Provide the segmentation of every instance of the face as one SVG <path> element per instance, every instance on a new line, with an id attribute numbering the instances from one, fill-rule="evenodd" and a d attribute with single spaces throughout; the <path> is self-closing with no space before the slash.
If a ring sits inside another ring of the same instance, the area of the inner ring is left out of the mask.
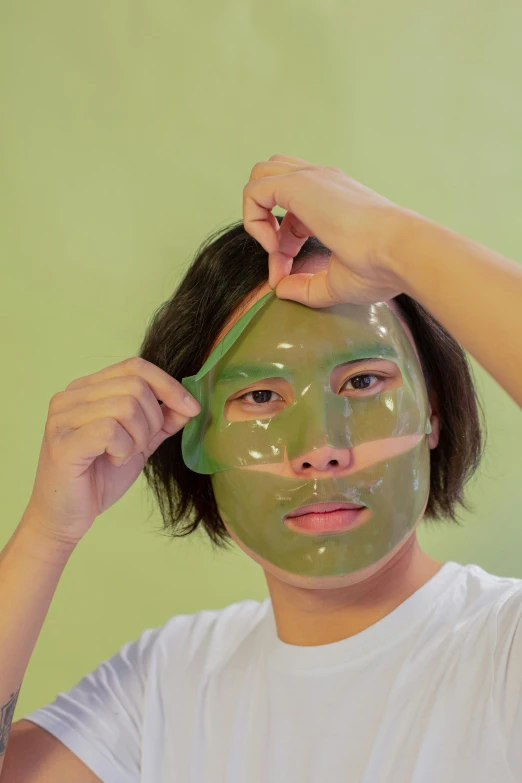
<path id="1" fill-rule="evenodd" d="M 210 474 L 217 505 L 226 528 L 238 545 L 267 570 L 293 584 L 314 587 L 342 586 L 381 567 L 409 537 L 424 512 L 429 490 L 430 409 L 418 356 L 413 341 L 389 304 L 348 305 L 315 310 L 264 292 L 242 317 L 231 323 L 199 374 L 182 382 L 202 405 L 202 412 L 183 429 L 183 454 L 186 464 L 197 472 Z M 297 510 L 318 503 L 359 508 L 335 513 L 294 516 Z"/>

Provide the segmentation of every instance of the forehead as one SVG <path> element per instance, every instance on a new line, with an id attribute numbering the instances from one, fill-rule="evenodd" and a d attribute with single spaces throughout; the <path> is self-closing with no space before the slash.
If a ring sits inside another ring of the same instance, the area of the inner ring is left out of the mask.
<path id="1" fill-rule="evenodd" d="M 220 369 L 227 370 L 233 365 L 246 371 L 248 366 L 256 365 L 264 361 L 273 362 L 273 369 L 281 368 L 286 364 L 304 366 L 319 362 L 327 366 L 352 360 L 374 357 L 387 358 L 398 362 L 408 350 L 407 338 L 397 318 L 385 303 L 366 305 L 340 304 L 330 308 L 314 309 L 290 300 L 279 300 L 275 295 L 261 308 L 220 361 Z"/>
<path id="2" fill-rule="evenodd" d="M 368 322 L 365 329 L 361 330 L 360 325 L 355 330 L 353 320 L 350 325 L 350 318 L 345 318 L 342 330 L 343 337 L 351 337 L 352 341 L 358 342 L 360 348 L 363 349 L 366 335 L 367 350 L 365 358 L 372 356 L 378 356 L 376 342 L 379 342 L 382 350 L 386 343 L 390 343 L 390 331 L 385 336 L 381 328 L 386 326 L 385 321 L 389 321 L 390 315 L 395 325 L 395 333 L 400 332 L 402 339 L 399 351 L 404 354 L 414 353 L 419 366 L 421 365 L 420 356 L 409 328 L 393 300 L 389 300 L 375 305 L 356 306 L 343 304 L 337 307 L 337 311 L 357 310 L 357 307 L 367 309 L 367 318 Z M 270 345 L 270 352 L 274 357 L 274 340 L 267 339 L 266 334 L 280 337 L 288 337 L 289 328 L 291 333 L 295 337 L 300 331 L 303 338 L 308 342 L 310 334 L 317 338 L 316 326 L 318 321 L 302 317 L 307 314 L 318 314 L 319 310 L 299 305 L 302 319 L 301 329 L 296 332 L 295 325 L 288 327 L 288 319 L 283 333 L 283 327 L 280 322 L 278 331 L 271 327 L 274 310 L 268 311 L 266 306 L 261 309 L 256 319 L 250 323 L 243 338 L 236 341 L 223 358 L 220 363 L 228 362 L 244 353 L 249 353 L 251 363 L 259 362 L 260 358 L 252 355 L 252 339 L 247 339 L 252 330 L 257 326 L 255 334 L 259 336 L 264 331 L 266 336 L 262 341 L 256 340 L 266 352 Z M 248 301 L 248 305 L 238 308 L 214 341 L 209 356 L 219 344 L 241 318 L 245 314 L 264 296 L 272 290 L 267 283 Z M 297 305 L 289 300 L 279 300 L 275 296 L 273 302 L 287 303 Z M 286 341 L 279 339 L 278 345 L 283 348 Z M 312 328 L 307 331 L 305 325 L 305 320 Z M 263 321 L 259 322 L 264 314 Z M 332 338 L 329 332 L 328 339 Z M 386 357 L 384 352 L 381 357 Z M 392 359 L 391 354 L 388 358 Z"/>
<path id="3" fill-rule="evenodd" d="M 252 307 L 264 296 L 272 290 L 267 280 L 263 285 L 246 297 L 234 311 L 216 336 L 209 351 L 210 354 L 219 343 L 247 311 Z M 300 273 L 314 273 L 326 269 L 327 265 L 329 261 L 329 257 L 315 255 L 303 260 L 294 263 L 291 274 Z M 399 321 L 403 328 L 419 362 L 420 358 L 413 336 L 398 307 L 394 300 L 390 299 L 385 302 Z"/>
<path id="4" fill-rule="evenodd" d="M 239 333 L 231 336 L 232 342 L 218 348 L 214 359 L 208 359 L 213 367 L 208 381 L 219 386 L 252 382 L 276 376 L 292 377 L 297 382 L 309 383 L 311 370 L 315 377 L 329 376 L 335 367 L 368 359 L 384 359 L 394 362 L 410 380 L 419 379 L 422 374 L 419 360 L 398 318 L 385 302 L 366 305 L 341 304 L 327 308 L 311 308 L 290 300 L 280 300 L 272 294 L 257 312 L 252 312 L 251 320 L 244 325 L 238 324 Z M 201 373 L 208 374 L 212 367 L 203 367 Z"/>

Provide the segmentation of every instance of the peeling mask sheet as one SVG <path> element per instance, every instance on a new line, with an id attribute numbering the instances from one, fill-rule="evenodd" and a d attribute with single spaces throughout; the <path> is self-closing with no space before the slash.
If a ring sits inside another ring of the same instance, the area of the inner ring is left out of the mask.
<path id="1" fill-rule="evenodd" d="M 410 533 L 425 508 L 429 491 L 429 404 L 421 366 L 401 322 L 385 302 L 368 305 L 343 304 L 317 310 L 289 300 L 279 300 L 272 291 L 251 307 L 223 338 L 196 375 L 182 379 L 183 386 L 199 401 L 202 411 L 185 426 L 182 437 L 183 462 L 196 473 L 209 474 L 221 518 L 239 541 L 256 555 L 284 571 L 304 577 L 339 577 L 365 569 L 380 561 Z M 291 529 L 283 520 L 287 514 L 305 505 L 336 501 L 367 506 L 364 522 L 344 532 L 321 533 Z M 315 471 L 306 459 L 325 444 L 338 451 L 330 455 L 339 462 Z M 369 388 L 353 388 L 350 381 L 356 375 L 374 378 Z M 354 370 L 353 362 L 365 359 L 381 359 L 385 362 Z"/>

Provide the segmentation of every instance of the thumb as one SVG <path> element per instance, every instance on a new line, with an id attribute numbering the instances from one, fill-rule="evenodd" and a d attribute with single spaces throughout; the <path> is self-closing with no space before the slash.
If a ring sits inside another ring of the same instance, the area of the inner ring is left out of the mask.
<path id="1" fill-rule="evenodd" d="M 276 296 L 280 299 L 289 299 L 313 308 L 319 308 L 328 307 L 339 303 L 340 299 L 332 294 L 328 285 L 328 271 L 324 270 L 316 273 L 297 273 L 286 276 L 279 282 L 275 289 Z"/>
<path id="2" fill-rule="evenodd" d="M 142 453 L 146 462 L 153 453 L 154 453 L 163 442 L 177 432 L 189 421 L 190 417 L 183 416 L 182 414 L 177 414 L 178 418 L 183 421 L 182 425 L 178 426 L 177 425 L 173 432 L 171 427 L 166 430 L 165 428 L 158 432 L 148 445 L 146 449 L 144 449 Z"/>

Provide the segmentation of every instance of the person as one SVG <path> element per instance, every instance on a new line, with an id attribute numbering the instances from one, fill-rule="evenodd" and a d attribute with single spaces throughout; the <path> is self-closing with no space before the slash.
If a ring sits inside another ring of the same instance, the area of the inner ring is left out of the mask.
<path id="1" fill-rule="evenodd" d="M 340 170 L 276 154 L 254 166 L 243 194 L 243 221 L 203 244 L 173 297 L 157 311 L 138 355 L 73 382 L 51 400 L 33 491 L 21 521 L 0 556 L 1 617 L 0 640 L 3 764 L 0 781 L 107 781 L 338 781 L 516 781 L 522 772 L 522 580 L 491 575 L 477 565 L 436 561 L 421 549 L 415 533 L 421 519 L 457 520 L 456 506 L 467 506 L 463 487 L 479 465 L 483 447 L 480 407 L 463 347 L 521 405 L 522 373 L 515 358 L 521 335 L 522 269 L 514 262 L 371 191 Z M 244 600 L 218 610 L 173 616 L 164 626 L 148 629 L 64 694 L 10 726 L 20 685 L 57 585 L 72 552 L 100 514 L 123 495 L 142 471 L 156 496 L 167 535 L 186 536 L 202 526 L 213 546 L 226 548 L 232 541 L 263 568 L 270 596 L 263 602 Z M 314 509 L 312 535 L 288 530 L 274 512 L 274 498 L 262 488 L 273 487 L 281 509 L 286 497 L 277 487 L 336 487 L 341 495 L 367 501 L 356 508 Z M 277 357 L 282 346 L 293 348 L 280 376 L 236 387 L 218 418 L 208 415 L 233 357 Z M 320 375 L 321 338 L 357 345 L 370 327 L 379 329 L 396 354 L 359 355 L 342 364 L 335 386 Z M 230 344 L 209 375 L 198 376 L 228 336 Z M 372 417 L 376 399 L 389 403 L 387 418 Z M 292 427 L 291 418 L 308 405 L 304 426 Z M 358 436 L 329 424 L 350 419 Z M 362 505 L 373 512 L 353 527 Z M 269 413 L 252 412 L 252 406 L 272 404 Z M 271 213 L 275 205 L 287 210 L 284 218 Z M 266 450 L 257 454 L 247 437 Z M 361 474 L 374 477 L 363 486 Z"/>

